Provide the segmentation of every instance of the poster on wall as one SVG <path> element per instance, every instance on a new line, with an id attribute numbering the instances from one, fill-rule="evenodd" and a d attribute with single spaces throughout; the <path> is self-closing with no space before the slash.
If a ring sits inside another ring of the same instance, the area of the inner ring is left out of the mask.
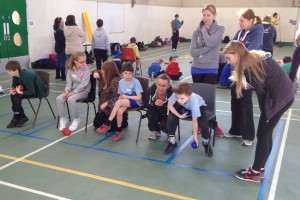
<path id="1" fill-rule="evenodd" d="M 107 33 L 120 33 L 124 32 L 124 18 L 125 8 L 125 4 L 121 4 L 105 3 L 98 2 L 97 8 L 98 12 L 97 13 L 97 17 L 103 20 L 104 22 L 103 28 L 105 29 Z"/>

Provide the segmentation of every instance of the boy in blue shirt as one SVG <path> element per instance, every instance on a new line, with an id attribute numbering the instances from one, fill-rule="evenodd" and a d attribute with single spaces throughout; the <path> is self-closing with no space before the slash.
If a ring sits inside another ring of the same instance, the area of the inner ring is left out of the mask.
<path id="1" fill-rule="evenodd" d="M 141 106 L 142 102 L 142 96 L 141 94 L 143 91 L 140 81 L 133 77 L 134 68 L 130 62 L 129 62 L 122 64 L 122 71 L 123 77 L 119 82 L 118 90 L 118 94 L 120 95 L 118 99 L 115 103 L 114 107 L 108 119 L 101 127 L 97 129 L 97 132 L 102 133 L 106 133 L 111 127 L 111 123 L 113 119 L 117 116 L 117 128 L 116 133 L 112 139 L 116 142 L 120 140 L 122 133 L 122 127 L 121 127 L 123 119 L 123 113 L 129 108 L 135 108 Z"/>
<path id="2" fill-rule="evenodd" d="M 154 77 L 156 77 L 163 73 L 165 73 L 165 72 L 163 69 L 161 72 L 161 68 L 160 64 L 164 61 L 160 58 L 157 58 L 155 62 L 152 63 L 148 70 L 148 74 L 150 78 L 151 76 L 151 74 L 154 73 Z"/>
<path id="3" fill-rule="evenodd" d="M 199 127 L 201 127 L 203 140 L 202 144 L 204 147 L 206 153 L 209 157 L 213 157 L 213 152 L 209 144 L 209 137 L 208 122 L 206 116 L 206 106 L 205 102 L 202 97 L 192 92 L 192 88 L 190 84 L 182 82 L 177 85 L 173 90 L 174 92 L 168 100 L 168 105 L 169 113 L 167 121 L 167 126 L 169 139 L 169 143 L 165 151 L 166 154 L 171 153 L 177 146 L 175 135 L 176 130 L 179 119 L 184 119 L 190 117 L 192 118 L 193 136 L 198 147 L 199 145 L 197 132 Z"/>

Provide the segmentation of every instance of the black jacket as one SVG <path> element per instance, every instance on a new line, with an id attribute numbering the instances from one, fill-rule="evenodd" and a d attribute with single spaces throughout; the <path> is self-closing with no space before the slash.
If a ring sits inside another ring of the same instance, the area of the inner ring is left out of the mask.
<path id="1" fill-rule="evenodd" d="M 158 108 L 156 109 L 159 109 L 161 113 L 161 114 L 166 115 L 167 115 L 168 107 L 167 109 L 168 101 L 165 102 L 163 106 L 155 106 L 154 102 L 155 102 L 153 97 L 155 96 L 157 85 L 156 87 L 156 83 L 153 84 L 148 88 L 146 97 L 145 101 L 146 103 L 146 108 L 148 108 L 154 106 Z M 167 90 L 167 98 L 169 98 L 173 93 L 172 87 L 170 86 Z"/>
<path id="2" fill-rule="evenodd" d="M 65 37 L 62 29 L 58 29 L 58 30 L 54 32 L 55 44 L 55 50 L 57 54 L 64 53 L 65 51 L 66 44 L 65 43 Z"/>

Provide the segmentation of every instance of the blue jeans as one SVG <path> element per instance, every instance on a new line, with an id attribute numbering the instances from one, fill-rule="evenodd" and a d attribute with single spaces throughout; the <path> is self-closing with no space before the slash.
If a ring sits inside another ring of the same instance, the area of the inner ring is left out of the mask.
<path id="1" fill-rule="evenodd" d="M 60 69 L 65 67 L 66 57 L 66 55 L 64 51 L 63 53 L 61 53 L 57 54 L 58 60 L 57 64 L 57 68 L 61 68 Z"/>

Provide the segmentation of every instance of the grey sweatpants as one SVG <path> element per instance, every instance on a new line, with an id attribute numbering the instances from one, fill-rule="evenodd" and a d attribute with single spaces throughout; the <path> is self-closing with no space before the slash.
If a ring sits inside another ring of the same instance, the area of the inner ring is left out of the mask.
<path id="1" fill-rule="evenodd" d="M 75 94 L 69 98 L 67 99 L 64 98 L 64 94 L 59 95 L 56 99 L 57 106 L 58 110 L 58 113 L 60 117 L 61 118 L 65 117 L 65 113 L 64 115 L 65 110 L 64 108 L 66 100 L 68 102 L 69 112 L 70 110 L 70 115 L 72 119 L 77 119 L 79 116 L 79 114 L 77 110 L 76 101 L 79 100 L 87 98 L 88 94 L 88 92 L 80 92 Z"/>

